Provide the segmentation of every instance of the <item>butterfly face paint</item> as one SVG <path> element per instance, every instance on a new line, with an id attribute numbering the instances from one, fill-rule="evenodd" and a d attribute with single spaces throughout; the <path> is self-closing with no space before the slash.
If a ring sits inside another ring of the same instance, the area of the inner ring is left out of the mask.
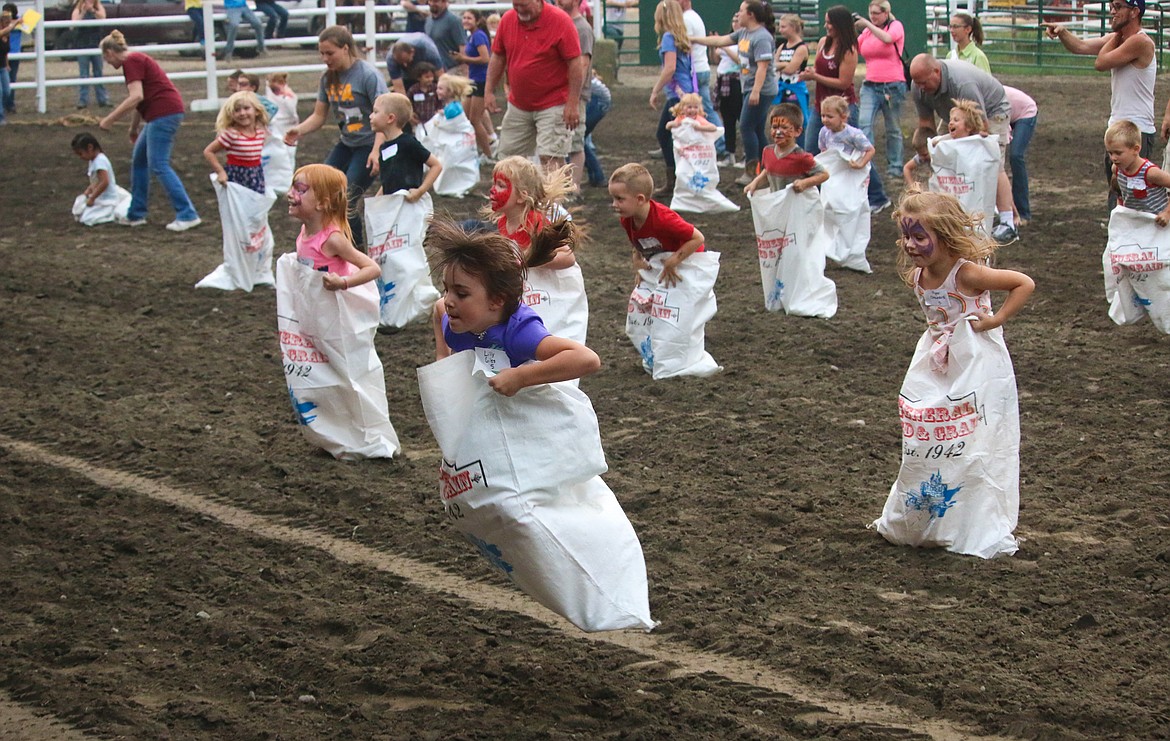
<path id="1" fill-rule="evenodd" d="M 501 175 L 497 175 L 493 179 L 492 185 L 489 191 L 489 201 L 492 210 L 497 212 L 502 210 L 510 201 L 513 193 L 513 185 L 509 179 Z"/>
<path id="2" fill-rule="evenodd" d="M 935 238 L 925 226 L 918 220 L 912 217 L 902 217 L 900 226 L 903 238 L 902 243 L 903 248 L 910 257 L 928 259 L 933 256 L 936 246 Z"/>

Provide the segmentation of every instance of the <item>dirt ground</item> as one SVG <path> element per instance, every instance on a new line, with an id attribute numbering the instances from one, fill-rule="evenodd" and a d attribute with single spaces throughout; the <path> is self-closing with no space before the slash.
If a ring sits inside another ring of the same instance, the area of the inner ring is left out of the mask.
<path id="1" fill-rule="evenodd" d="M 510 588 L 445 521 L 437 496 L 438 451 L 422 412 L 414 370 L 434 358 L 430 328 L 421 324 L 376 339 L 403 456 L 392 461 L 339 463 L 307 446 L 293 419 L 279 363 L 272 290 L 229 294 L 191 287 L 220 262 L 220 232 L 202 149 L 212 137 L 210 113 L 187 117 L 173 159 L 207 224 L 180 237 L 161 228 L 174 216 L 156 184 L 146 228 L 80 227 L 68 216 L 72 197 L 84 188 L 84 165 L 67 147 L 76 131 L 23 113 L 0 133 L 5 228 L 0 233 L 0 376 L 0 675 L 0 736 L 55 738 L 10 718 L 16 711 L 53 716 L 98 737 L 144 739 L 970 738 L 1169 738 L 1170 527 L 1166 469 L 1170 342 L 1149 324 L 1118 328 L 1107 318 L 1100 277 L 1106 210 L 1099 160 L 1109 92 L 1105 77 L 1006 79 L 1038 99 L 1041 119 L 1030 153 L 1035 221 L 998 261 L 1035 277 L 1036 295 L 1005 331 L 1019 383 L 1023 441 L 1019 554 L 992 561 L 892 546 L 864 526 L 879 514 L 899 464 L 898 388 L 925 321 L 894 270 L 895 234 L 888 212 L 874 219 L 870 276 L 830 268 L 841 310 L 829 321 L 764 312 L 749 212 L 694 219 L 723 258 L 707 348 L 727 369 L 715 378 L 652 382 L 624 334 L 629 250 L 603 190 L 590 189 L 578 214 L 592 237 L 580 255 L 591 302 L 590 344 L 603 357 L 603 371 L 581 383 L 597 409 L 614 489 L 642 540 L 648 568 L 655 633 L 588 638 L 527 608 L 491 609 L 476 596 Z M 626 161 L 649 161 L 655 121 L 644 86 L 625 85 L 595 136 L 607 171 Z M 129 185 L 125 126 L 102 137 L 121 183 Z M 270 218 L 280 252 L 293 250 L 296 225 L 277 205 Z M 324 130 L 304 140 L 299 162 L 320 161 L 336 136 Z M 182 492 L 203 510 L 146 495 L 152 486 Z M 438 199 L 438 209 L 466 215 L 484 202 Z M 72 91 L 54 92 L 55 116 L 69 110 Z M 345 543 L 375 556 L 346 558 Z"/>

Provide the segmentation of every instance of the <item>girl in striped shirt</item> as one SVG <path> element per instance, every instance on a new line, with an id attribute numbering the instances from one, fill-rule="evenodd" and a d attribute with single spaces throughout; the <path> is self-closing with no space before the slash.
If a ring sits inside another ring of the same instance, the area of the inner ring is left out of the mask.
<path id="1" fill-rule="evenodd" d="M 261 153 L 267 134 L 268 114 L 257 95 L 249 91 L 235 93 L 227 99 L 217 117 L 216 124 L 217 137 L 204 149 L 204 155 L 215 172 L 220 185 L 233 182 L 262 194 L 266 191 L 261 159 Z M 220 164 L 217 154 L 222 151 L 226 153 L 226 168 Z"/>

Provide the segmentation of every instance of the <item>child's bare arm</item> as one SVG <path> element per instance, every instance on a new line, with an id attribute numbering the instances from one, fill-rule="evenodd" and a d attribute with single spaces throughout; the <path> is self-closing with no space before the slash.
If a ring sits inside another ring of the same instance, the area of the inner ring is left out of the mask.
<path id="1" fill-rule="evenodd" d="M 810 188 L 818 186 L 828 180 L 830 176 L 827 171 L 822 171 L 798 180 L 793 183 L 793 188 L 795 192 L 802 192 Z"/>
<path id="2" fill-rule="evenodd" d="M 489 385 L 498 393 L 510 397 L 522 389 L 531 386 L 575 379 L 591 374 L 600 369 L 601 363 L 596 353 L 584 345 L 568 339 L 551 335 L 544 338 L 536 348 L 537 363 L 530 363 L 519 367 L 506 369 L 489 380 Z"/>
<path id="3" fill-rule="evenodd" d="M 864 151 L 860 157 L 850 162 L 852 169 L 862 169 L 871 161 L 876 151 L 874 147 L 872 145 Z"/>
<path id="4" fill-rule="evenodd" d="M 108 189 L 110 181 L 109 172 L 103 169 L 99 169 L 96 173 L 97 182 L 92 184 L 86 189 L 87 201 L 87 205 L 93 206 L 97 198 Z"/>
<path id="5" fill-rule="evenodd" d="M 672 287 L 682 280 L 677 271 L 678 266 L 704 244 L 704 236 L 698 229 L 694 227 L 691 238 L 663 262 L 663 269 L 659 279 L 660 283 L 664 283 L 667 287 Z"/>
<path id="6" fill-rule="evenodd" d="M 766 182 L 767 176 L 766 171 L 761 171 L 748 185 L 744 187 L 744 194 L 750 196 Z"/>
<path id="7" fill-rule="evenodd" d="M 552 259 L 540 266 L 555 270 L 563 269 L 571 267 L 576 264 L 575 253 L 567 247 L 560 247 L 554 254 L 556 255 Z"/>
<path id="8" fill-rule="evenodd" d="M 442 318 L 446 315 L 445 304 L 441 298 L 433 307 L 433 327 L 435 336 L 436 348 L 436 360 L 441 360 L 451 355 L 452 351 L 445 341 L 442 324 Z"/>
<path id="9" fill-rule="evenodd" d="M 428 169 L 421 184 L 418 188 L 411 189 L 405 197 L 408 202 L 415 203 L 426 193 L 428 193 L 442 170 L 442 165 L 438 158 L 432 153 L 426 163 Z"/>
<path id="10" fill-rule="evenodd" d="M 986 266 L 969 263 L 961 268 L 957 277 L 957 285 L 962 292 L 968 295 L 977 295 L 985 291 L 1007 291 L 1008 295 L 998 312 L 993 317 L 982 313 L 978 314 L 979 318 L 972 323 L 972 328 L 977 332 L 985 331 L 1003 324 L 1021 309 L 1034 290 L 1034 282 L 1029 276 L 1017 271 L 1002 269 L 994 269 Z"/>
<path id="11" fill-rule="evenodd" d="M 672 130 L 680 125 L 680 121 L 677 119 L 675 119 L 670 121 L 666 124 L 665 129 Z"/>
<path id="12" fill-rule="evenodd" d="M 225 149 L 221 142 L 217 138 L 205 148 L 203 154 L 217 177 L 218 184 L 225 185 L 227 182 L 227 176 L 226 171 L 218 160 L 217 153 Z"/>
<path id="13" fill-rule="evenodd" d="M 338 232 L 334 232 L 322 246 L 322 252 L 327 255 L 339 257 L 360 269 L 355 273 L 344 277 L 331 272 L 327 273 L 323 276 L 323 283 L 325 288 L 332 291 L 349 289 L 376 279 L 381 275 L 381 269 L 371 258 L 356 249 L 351 242 Z"/>
<path id="14" fill-rule="evenodd" d="M 913 184 L 914 180 L 914 172 L 919 165 L 915 159 L 911 159 L 903 166 L 903 175 L 905 184 L 907 187 Z"/>

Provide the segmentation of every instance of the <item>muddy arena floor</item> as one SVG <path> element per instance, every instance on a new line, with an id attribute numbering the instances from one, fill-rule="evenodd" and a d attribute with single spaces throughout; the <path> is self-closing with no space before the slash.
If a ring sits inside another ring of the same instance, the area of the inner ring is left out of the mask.
<path id="1" fill-rule="evenodd" d="M 1005 330 L 1018 378 L 1022 427 L 1021 551 L 993 562 L 890 545 L 864 526 L 879 514 L 900 460 L 897 390 L 925 321 L 894 269 L 895 230 L 888 211 L 874 218 L 870 276 L 832 268 L 841 310 L 829 321 L 764 312 L 749 212 L 693 219 L 722 257 L 718 315 L 707 327 L 707 347 L 726 370 L 714 378 L 652 382 L 624 334 L 630 252 L 603 189 L 587 189 L 577 216 L 591 237 L 580 254 L 591 302 L 590 340 L 605 368 L 582 383 L 598 414 L 614 489 L 645 549 L 655 632 L 584 635 L 517 592 L 446 523 L 437 495 L 438 450 L 421 410 L 415 371 L 434 357 L 426 323 L 377 337 L 394 422 L 405 450 L 397 459 L 342 464 L 305 444 L 290 410 L 275 337 L 274 292 L 234 293 L 192 289 L 222 258 L 217 212 L 201 151 L 213 136 L 211 114 L 187 116 L 173 158 L 206 224 L 179 236 L 162 229 L 173 215 L 155 183 L 147 227 L 81 227 L 68 214 L 86 171 L 67 144 L 79 129 L 52 122 L 71 108 L 73 90 L 54 91 L 49 117 L 20 112 L 0 134 L 5 227 L 0 232 L 0 375 L 0 737 L 18 739 L 895 739 L 924 738 L 1151 739 L 1169 737 L 1170 516 L 1167 465 L 1170 340 L 1149 324 L 1117 327 L 1107 318 L 1100 271 L 1107 213 L 1100 160 L 1109 93 L 1105 77 L 1004 78 L 1037 98 L 1041 120 L 1029 156 L 1035 219 L 998 262 L 1035 277 L 1036 295 Z M 645 76 L 614 89 L 615 107 L 594 134 L 607 172 L 626 161 L 645 161 L 660 178 Z M 101 138 L 125 186 L 130 152 L 124 124 Z M 296 224 L 279 203 L 270 216 L 279 254 L 293 249 Z M 337 136 L 325 129 L 304 140 L 298 162 L 320 161 Z M 467 200 L 436 199 L 437 210 L 466 216 L 485 202 L 483 186 Z M 293 82 L 306 100 L 313 77 Z"/>

